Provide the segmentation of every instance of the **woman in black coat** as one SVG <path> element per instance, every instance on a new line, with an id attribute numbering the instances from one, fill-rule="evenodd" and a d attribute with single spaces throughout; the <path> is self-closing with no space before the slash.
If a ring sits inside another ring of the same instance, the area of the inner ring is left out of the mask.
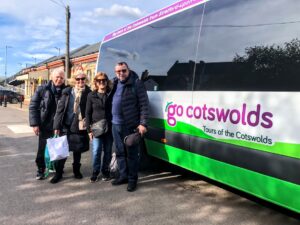
<path id="1" fill-rule="evenodd" d="M 69 146 L 69 150 L 73 152 L 73 169 L 75 179 L 80 179 L 83 177 L 80 171 L 81 163 L 80 164 L 81 157 L 81 153 L 85 152 L 89 150 L 89 139 L 85 124 L 85 116 L 87 97 L 90 91 L 91 92 L 90 88 L 86 85 L 87 77 L 82 71 L 72 76 L 71 81 L 75 84 L 74 87 L 69 87 L 64 90 L 60 101 L 58 104 L 54 120 L 53 128 L 55 134 L 67 134 L 68 142 Z M 50 182 L 55 183 L 59 182 L 62 178 L 63 169 L 66 159 L 62 159 L 55 162 L 55 166 L 56 172 L 54 176 Z"/>
<path id="2" fill-rule="evenodd" d="M 108 76 L 102 72 L 98 72 L 94 79 L 93 86 L 93 91 L 88 95 L 86 109 L 86 123 L 90 138 L 92 141 L 93 150 L 92 148 L 93 168 L 93 172 L 89 182 L 93 183 L 96 182 L 101 170 L 102 176 L 102 180 L 106 181 L 110 179 L 110 174 L 109 165 L 111 160 L 112 152 L 112 142 L 113 142 L 111 130 L 111 111 L 112 99 L 110 94 L 110 90 Z M 107 126 L 103 126 L 107 128 L 106 133 L 100 134 L 92 131 L 92 125 L 98 122 L 105 120 Z M 103 157 L 101 161 L 101 156 L 103 150 Z"/>

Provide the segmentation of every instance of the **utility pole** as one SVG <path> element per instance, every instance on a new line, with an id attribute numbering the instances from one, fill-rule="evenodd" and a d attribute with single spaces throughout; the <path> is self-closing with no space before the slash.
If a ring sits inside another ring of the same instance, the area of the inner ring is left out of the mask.
<path id="1" fill-rule="evenodd" d="M 65 82 L 68 80 L 66 79 L 70 77 L 70 59 L 69 50 L 70 42 L 69 44 L 70 36 L 70 19 L 71 15 L 70 12 L 70 8 L 68 4 L 65 8 L 66 10 L 66 47 L 65 64 Z"/>
<path id="2" fill-rule="evenodd" d="M 13 48 L 11 46 L 7 46 L 6 44 L 5 49 L 5 82 L 4 82 L 6 86 L 7 80 L 6 82 L 7 76 L 7 49 L 9 48 Z"/>

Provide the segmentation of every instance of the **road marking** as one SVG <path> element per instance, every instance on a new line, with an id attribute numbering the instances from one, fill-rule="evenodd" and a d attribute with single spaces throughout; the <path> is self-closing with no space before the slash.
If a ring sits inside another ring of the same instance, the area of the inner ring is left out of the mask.
<path id="1" fill-rule="evenodd" d="M 34 155 L 37 153 L 29 152 L 31 153 L 27 153 L 13 154 L 0 156 L 0 158 L 7 157 L 11 157 L 21 156 L 25 155 L 23 156 L 28 155 Z"/>
<path id="2" fill-rule="evenodd" d="M 33 131 L 31 127 L 30 127 L 26 124 L 22 124 L 18 125 L 7 125 L 7 129 L 8 128 L 13 132 L 17 134 L 26 133 L 33 133 Z"/>

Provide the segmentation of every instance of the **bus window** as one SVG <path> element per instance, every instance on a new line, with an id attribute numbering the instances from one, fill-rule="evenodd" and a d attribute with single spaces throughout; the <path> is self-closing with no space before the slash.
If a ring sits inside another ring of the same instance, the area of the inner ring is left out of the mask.
<path id="1" fill-rule="evenodd" d="M 253 1 L 238 1 L 226 0 L 224 1 L 210 1 L 206 3 L 205 13 L 201 35 L 200 44 L 198 53 L 195 83 L 195 90 L 258 91 L 300 91 L 300 63 L 299 59 L 300 45 L 300 18 L 299 13 L 300 7 L 300 3 L 292 4 L 279 0 Z M 266 13 L 266 5 L 268 9 Z"/>
<path id="2" fill-rule="evenodd" d="M 169 90 L 176 91 L 185 91 L 192 90 L 192 86 L 196 54 L 195 46 L 197 43 L 203 9 L 203 5 L 198 6 L 168 18 L 155 22 L 125 35 L 121 38 L 117 38 L 105 43 L 101 47 L 101 58 L 98 65 L 98 69 L 106 71 L 110 74 L 114 74 L 113 69 L 114 64 L 118 61 L 126 61 L 131 67 L 140 77 L 143 75 L 143 81 L 148 91 L 165 91 Z"/>

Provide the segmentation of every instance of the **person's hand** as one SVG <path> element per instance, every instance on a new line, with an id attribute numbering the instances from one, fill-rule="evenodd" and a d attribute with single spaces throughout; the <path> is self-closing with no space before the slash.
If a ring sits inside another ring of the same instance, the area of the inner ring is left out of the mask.
<path id="1" fill-rule="evenodd" d="M 143 138 L 143 135 L 147 132 L 147 128 L 145 126 L 141 125 L 140 124 L 137 128 L 139 133 L 140 133 Z"/>
<path id="2" fill-rule="evenodd" d="M 93 135 L 91 131 L 89 134 L 90 141 L 91 140 L 93 139 Z"/>
<path id="3" fill-rule="evenodd" d="M 60 130 L 54 130 L 54 135 L 55 135 L 59 136 L 60 132 Z"/>
<path id="4" fill-rule="evenodd" d="M 40 132 L 39 126 L 35 126 L 34 128 L 33 126 L 33 130 L 36 136 L 38 136 Z"/>

